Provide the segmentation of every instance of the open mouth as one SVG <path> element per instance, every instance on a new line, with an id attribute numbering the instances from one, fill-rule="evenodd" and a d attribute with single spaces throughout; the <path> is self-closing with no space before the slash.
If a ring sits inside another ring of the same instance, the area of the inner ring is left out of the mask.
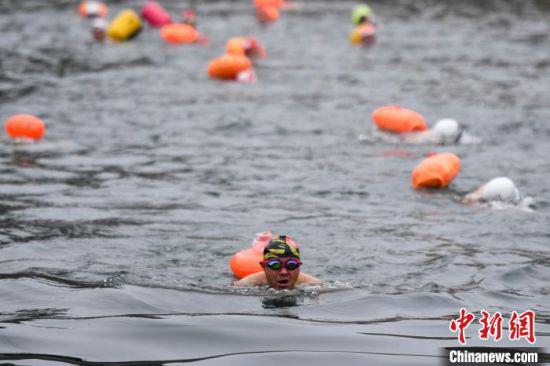
<path id="1" fill-rule="evenodd" d="M 277 281 L 277 284 L 279 288 L 285 288 L 289 286 L 289 280 L 287 279 L 282 279 Z"/>

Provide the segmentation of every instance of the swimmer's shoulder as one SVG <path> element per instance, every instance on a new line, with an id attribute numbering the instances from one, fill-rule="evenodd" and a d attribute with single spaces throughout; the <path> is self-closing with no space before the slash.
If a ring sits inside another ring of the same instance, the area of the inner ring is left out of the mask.
<path id="1" fill-rule="evenodd" d="M 246 287 L 249 286 L 255 286 L 267 284 L 267 280 L 264 272 L 256 272 L 258 273 L 251 274 L 237 281 L 234 281 L 233 285 L 236 286 Z"/>
<path id="2" fill-rule="evenodd" d="M 234 286 L 245 287 L 265 285 L 267 284 L 267 280 L 264 272 L 259 272 L 247 276 L 237 281 L 232 282 Z M 322 285 L 322 281 L 319 279 L 301 271 L 297 280 L 297 284 L 303 284 L 307 285 L 314 286 Z"/>
<path id="3" fill-rule="evenodd" d="M 322 281 L 319 279 L 303 272 L 300 272 L 300 274 L 297 280 L 298 285 L 299 284 L 303 284 L 307 285 L 314 286 L 322 285 Z"/>

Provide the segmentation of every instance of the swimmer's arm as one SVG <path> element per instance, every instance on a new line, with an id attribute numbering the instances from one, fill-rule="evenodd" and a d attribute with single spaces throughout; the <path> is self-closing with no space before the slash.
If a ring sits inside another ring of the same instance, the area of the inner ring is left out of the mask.
<path id="1" fill-rule="evenodd" d="M 235 286 L 246 287 L 267 284 L 267 280 L 264 272 L 259 272 L 247 276 L 239 280 L 233 282 L 234 287 Z"/>
<path id="2" fill-rule="evenodd" d="M 297 283 L 302 284 L 310 285 L 311 286 L 315 286 L 322 285 L 322 281 L 321 280 L 317 278 L 302 272 L 301 271 L 297 280 Z"/>
<path id="3" fill-rule="evenodd" d="M 404 142 L 412 144 L 435 143 L 437 142 L 434 135 L 432 131 L 428 130 L 426 131 L 416 132 L 404 133 L 400 135 L 401 140 Z"/>

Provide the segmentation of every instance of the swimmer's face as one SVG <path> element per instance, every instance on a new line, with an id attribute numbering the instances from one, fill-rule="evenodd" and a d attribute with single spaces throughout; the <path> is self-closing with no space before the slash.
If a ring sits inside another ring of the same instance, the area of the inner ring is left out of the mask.
<path id="1" fill-rule="evenodd" d="M 362 16 L 359 20 L 359 25 L 365 23 L 369 22 L 369 18 L 366 16 Z"/>
<path id="2" fill-rule="evenodd" d="M 301 262 L 297 259 L 293 257 L 278 257 L 260 262 L 264 270 L 268 284 L 271 287 L 278 290 L 289 289 L 293 289 L 300 273 L 300 268 Z"/>

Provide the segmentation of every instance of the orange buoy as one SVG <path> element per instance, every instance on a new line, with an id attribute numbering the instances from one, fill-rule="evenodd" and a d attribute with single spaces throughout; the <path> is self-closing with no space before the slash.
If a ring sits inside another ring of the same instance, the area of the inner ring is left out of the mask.
<path id="1" fill-rule="evenodd" d="M 245 277 L 251 274 L 259 272 L 263 270 L 259 262 L 263 260 L 263 251 L 265 247 L 269 242 L 273 235 L 271 231 L 267 231 L 262 233 L 257 234 L 251 248 L 244 249 L 232 256 L 229 262 L 229 266 L 236 277 L 241 278 Z"/>
<path id="2" fill-rule="evenodd" d="M 280 15 L 279 8 L 274 6 L 261 6 L 256 8 L 256 16 L 259 21 L 266 23 L 270 23 L 274 22 L 278 20 Z"/>
<path id="3" fill-rule="evenodd" d="M 89 0 L 85 0 L 80 3 L 78 7 L 78 11 L 81 16 L 86 17 L 104 17 L 108 14 L 108 9 L 106 5 L 99 1 Z"/>
<path id="4" fill-rule="evenodd" d="M 264 7 L 268 7 L 281 8 L 284 4 L 284 0 L 254 0 L 254 6 L 257 8 Z"/>
<path id="5" fill-rule="evenodd" d="M 385 106 L 375 110 L 372 114 L 372 118 L 375 124 L 381 129 L 397 133 L 403 133 L 417 131 L 422 131 L 427 129 L 427 125 L 423 116 L 415 111 L 397 106 Z"/>
<path id="6" fill-rule="evenodd" d="M 226 50 L 228 54 L 240 55 L 244 55 L 248 57 L 253 57 L 264 58 L 266 54 L 264 47 L 253 37 L 235 37 L 228 40 L 226 44 Z"/>
<path id="7" fill-rule="evenodd" d="M 234 274 L 238 278 L 242 278 L 254 273 L 260 272 L 263 270 L 260 263 L 263 259 L 262 253 L 257 252 L 250 248 L 238 252 L 232 256 L 229 263 L 230 267 Z"/>
<path id="8" fill-rule="evenodd" d="M 198 38 L 198 34 L 196 30 L 192 26 L 185 24 L 178 24 L 174 23 L 162 26 L 160 33 L 161 37 L 167 42 L 175 44 L 186 44 L 195 42 Z"/>
<path id="9" fill-rule="evenodd" d="M 251 61 L 246 56 L 240 55 L 234 55 L 226 54 L 210 62 L 207 70 L 208 74 L 211 78 L 230 79 L 236 79 L 237 75 L 242 71 L 249 69 L 252 65 Z"/>
<path id="10" fill-rule="evenodd" d="M 415 188 L 440 188 L 448 186 L 460 171 L 461 165 L 460 159 L 454 153 L 441 153 L 429 157 L 423 160 L 412 172 L 412 186 Z"/>
<path id="11" fill-rule="evenodd" d="M 40 140 L 44 136 L 45 130 L 45 126 L 44 122 L 40 119 L 32 115 L 24 114 L 20 114 L 9 117 L 6 121 L 5 124 L 5 129 L 7 133 L 11 138 L 16 139 L 21 139 L 19 138 L 34 140 Z"/>
<path id="12" fill-rule="evenodd" d="M 230 39 L 229 39 L 226 44 L 226 50 L 228 54 L 239 55 L 245 55 L 247 44 L 247 40 L 243 37 L 234 37 Z"/>

